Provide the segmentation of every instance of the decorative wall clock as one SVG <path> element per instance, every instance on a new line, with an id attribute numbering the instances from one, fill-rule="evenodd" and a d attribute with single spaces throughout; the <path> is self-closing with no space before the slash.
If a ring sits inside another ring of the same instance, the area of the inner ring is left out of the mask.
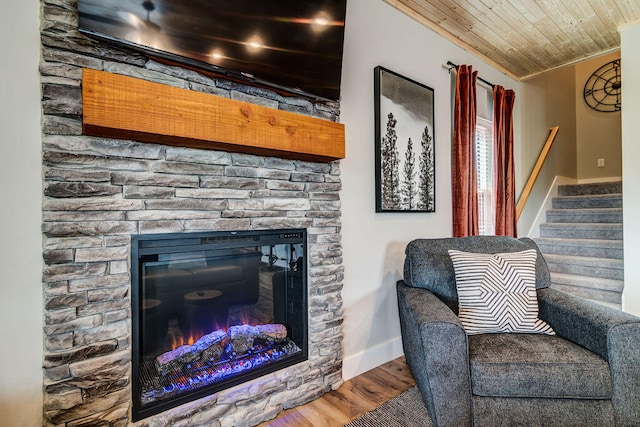
<path id="1" fill-rule="evenodd" d="M 607 63 L 598 68 L 589 78 L 586 83 L 584 89 L 584 98 L 586 103 L 596 111 L 609 112 L 621 111 L 621 73 L 620 60 L 618 59 Z"/>

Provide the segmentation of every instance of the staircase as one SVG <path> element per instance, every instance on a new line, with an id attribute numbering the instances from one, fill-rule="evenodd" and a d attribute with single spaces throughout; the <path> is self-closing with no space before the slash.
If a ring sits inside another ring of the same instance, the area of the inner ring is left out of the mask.
<path id="1" fill-rule="evenodd" d="M 624 283 L 623 250 L 622 183 L 618 182 L 568 185 L 558 186 L 558 196 L 552 200 L 552 209 L 546 212 L 547 223 L 540 225 L 540 238 L 534 238 L 544 256 L 551 272 L 552 287 L 579 296 L 618 308 L 621 308 L 621 297 Z"/>

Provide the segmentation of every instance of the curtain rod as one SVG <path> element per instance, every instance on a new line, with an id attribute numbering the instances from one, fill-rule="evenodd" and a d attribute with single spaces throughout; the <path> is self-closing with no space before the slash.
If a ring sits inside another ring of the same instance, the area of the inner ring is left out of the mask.
<path id="1" fill-rule="evenodd" d="M 477 79 L 492 88 L 496 87 L 495 86 L 494 84 L 478 76 Z M 451 68 L 455 68 L 457 70 L 459 66 L 455 64 L 450 61 L 448 61 L 446 65 L 447 65 L 450 72 Z"/>

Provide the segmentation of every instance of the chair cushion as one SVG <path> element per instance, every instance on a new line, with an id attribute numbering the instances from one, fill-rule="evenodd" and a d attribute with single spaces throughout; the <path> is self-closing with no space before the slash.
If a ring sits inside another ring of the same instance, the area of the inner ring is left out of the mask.
<path id="1" fill-rule="evenodd" d="M 407 285 L 414 287 L 427 288 L 447 304 L 456 303 L 458 301 L 453 264 L 448 254 L 449 249 L 459 250 L 468 252 L 487 253 L 514 252 L 530 249 L 536 249 L 538 256 L 536 262 L 536 289 L 548 288 L 551 282 L 549 271 L 546 263 L 533 240 L 526 238 L 517 239 L 501 236 L 473 236 L 461 238 L 424 239 L 412 240 L 405 249 L 404 280 Z"/>
<path id="2" fill-rule="evenodd" d="M 457 292 L 459 299 L 459 318 L 467 334 L 494 333 L 506 332 L 555 334 L 552 328 L 538 317 L 538 305 L 535 284 L 535 270 L 537 254 L 533 248 L 525 251 L 493 254 L 482 254 L 452 250 L 448 251 L 454 266 Z"/>
<path id="3" fill-rule="evenodd" d="M 489 397 L 574 398 L 607 399 L 612 398 L 612 380 L 608 363 L 599 356 L 580 346 L 558 336 L 535 334 L 482 334 L 468 336 L 469 347 L 470 371 L 473 395 Z"/>

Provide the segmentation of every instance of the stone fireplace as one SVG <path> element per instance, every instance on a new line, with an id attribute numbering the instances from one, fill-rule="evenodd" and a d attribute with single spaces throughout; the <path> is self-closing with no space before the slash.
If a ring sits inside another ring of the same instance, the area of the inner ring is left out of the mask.
<path id="1" fill-rule="evenodd" d="M 308 348 L 306 265 L 306 231 L 302 229 L 132 235 L 131 249 L 132 333 L 132 377 L 133 421 L 138 420 L 295 364 L 307 360 Z"/>
<path id="2" fill-rule="evenodd" d="M 44 330 L 44 419 L 46 425 L 128 425 L 132 423 L 133 324 L 132 319 L 132 242 L 140 236 L 176 233 L 201 233 L 289 229 L 306 230 L 306 270 L 308 314 L 307 358 L 290 365 L 145 418 L 135 425 L 205 424 L 210 425 L 253 425 L 274 416 L 282 410 L 311 400 L 341 384 L 342 277 L 339 162 L 323 163 L 167 146 L 82 135 L 81 69 L 91 68 L 335 121 L 340 117 L 338 103 L 318 103 L 214 78 L 189 70 L 164 64 L 87 39 L 78 33 L 76 2 L 72 0 L 43 0 L 41 77 L 43 98 L 43 236 L 45 321 Z"/>

